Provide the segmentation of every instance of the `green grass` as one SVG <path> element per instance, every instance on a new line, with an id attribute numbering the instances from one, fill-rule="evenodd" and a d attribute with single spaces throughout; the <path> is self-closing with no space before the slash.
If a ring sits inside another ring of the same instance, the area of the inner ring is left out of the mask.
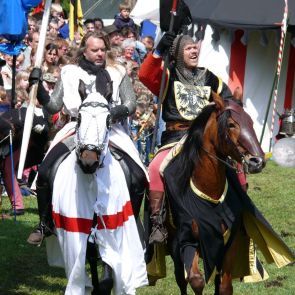
<path id="1" fill-rule="evenodd" d="M 7 295 L 15 294 L 30 295 L 64 294 L 66 282 L 64 270 L 47 266 L 45 244 L 38 248 L 27 244 L 26 240 L 31 230 L 38 221 L 36 197 L 25 197 L 26 215 L 17 217 L 16 222 L 13 218 L 1 220 L 1 214 L 11 212 L 8 200 L 5 196 L 0 211 L 0 294 Z M 274 162 L 269 161 L 263 172 L 257 175 L 248 176 L 249 187 L 249 194 L 258 207 L 291 249 L 295 250 L 295 223 L 294 219 L 295 199 L 295 169 L 278 167 Z M 293 265 L 278 269 L 273 265 L 263 264 L 270 277 L 267 281 L 253 284 L 234 282 L 234 294 L 269 295 L 290 295 L 295 294 L 295 266 Z M 137 294 L 142 295 L 179 295 L 178 289 L 174 279 L 171 259 L 167 256 L 167 277 L 157 282 L 156 286 L 142 288 L 138 290 Z M 205 288 L 204 294 L 213 294 L 212 285 Z M 262 263 L 265 260 L 261 257 Z M 193 294 L 190 290 L 188 294 Z"/>

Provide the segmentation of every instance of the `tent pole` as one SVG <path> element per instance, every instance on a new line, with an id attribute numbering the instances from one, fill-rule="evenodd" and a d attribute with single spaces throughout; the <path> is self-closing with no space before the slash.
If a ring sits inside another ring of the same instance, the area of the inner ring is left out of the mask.
<path id="1" fill-rule="evenodd" d="M 275 75 L 273 82 L 271 91 L 270 96 L 269 98 L 267 107 L 264 119 L 262 131 L 260 138 L 260 141 L 259 142 L 261 146 L 262 142 L 263 139 L 266 126 L 269 113 L 271 103 L 274 91 L 277 78 L 277 75 Z"/>
<path id="2" fill-rule="evenodd" d="M 281 71 L 281 67 L 283 59 L 284 53 L 288 23 L 288 0 L 285 0 L 285 4 L 284 11 L 283 19 L 281 25 L 281 35 L 279 48 L 277 64 L 277 69 L 273 87 L 272 91 L 273 99 L 273 109 L 271 127 L 270 141 L 269 148 L 269 152 L 271 152 L 272 147 L 272 143 L 274 126 L 275 116 L 277 112 L 276 110 L 276 106 L 278 93 L 278 88 L 280 79 Z M 266 124 L 267 120 L 267 116 L 266 116 L 264 124 Z M 263 135 L 262 133 L 261 142 L 262 140 Z M 272 96 L 271 95 L 270 102 L 272 98 Z M 268 111 L 267 114 L 268 116 Z"/>

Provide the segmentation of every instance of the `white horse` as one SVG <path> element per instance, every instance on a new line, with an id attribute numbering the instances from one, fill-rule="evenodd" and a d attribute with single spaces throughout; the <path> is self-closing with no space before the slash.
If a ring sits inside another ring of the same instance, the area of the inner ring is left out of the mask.
<path id="1" fill-rule="evenodd" d="M 49 265 L 64 265 L 68 282 L 65 294 L 72 295 L 88 294 L 92 288 L 92 294 L 110 294 L 112 287 L 115 294 L 135 294 L 137 288 L 148 284 L 145 264 L 143 247 L 140 241 L 124 174 L 119 164 L 111 155 L 108 146 L 111 121 L 109 107 L 106 100 L 98 93 L 90 93 L 80 106 L 75 136 L 76 147 L 60 165 L 56 174 L 53 185 L 52 211 L 57 234 L 58 246 L 55 237 L 47 238 L 47 249 Z M 111 272 L 112 276 L 107 278 L 107 284 L 99 282 L 97 287 L 93 282 L 97 279 L 93 278 L 91 283 L 85 269 L 87 249 L 87 244 L 95 245 L 105 266 L 105 270 Z M 57 259 L 57 253 L 61 254 L 63 260 Z"/>

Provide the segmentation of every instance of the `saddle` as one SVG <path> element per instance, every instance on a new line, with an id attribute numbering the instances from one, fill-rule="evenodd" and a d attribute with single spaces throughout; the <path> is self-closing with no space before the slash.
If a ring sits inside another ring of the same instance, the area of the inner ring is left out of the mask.
<path id="1" fill-rule="evenodd" d="M 143 171 L 129 155 L 118 148 L 110 145 L 110 150 L 113 157 L 119 162 L 122 169 L 124 173 L 130 195 L 131 200 L 134 213 L 135 216 L 137 217 L 139 213 L 141 205 L 141 202 L 148 184 L 146 178 L 144 171 Z"/>

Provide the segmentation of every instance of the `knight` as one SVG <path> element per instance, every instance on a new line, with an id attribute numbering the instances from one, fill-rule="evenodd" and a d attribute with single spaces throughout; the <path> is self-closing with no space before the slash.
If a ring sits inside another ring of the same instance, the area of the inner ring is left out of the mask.
<path id="1" fill-rule="evenodd" d="M 117 71 L 106 66 L 106 52 L 109 48 L 108 41 L 102 33 L 94 32 L 88 32 L 84 37 L 81 43 L 76 59 L 75 64 L 70 64 L 63 67 L 61 73 L 61 77 L 50 96 L 42 86 L 39 82 L 37 98 L 50 115 L 58 112 L 63 108 L 70 118 L 70 122 L 64 126 L 55 137 L 51 146 L 39 168 L 36 186 L 40 222 L 27 239 L 29 244 L 40 245 L 44 238 L 52 233 L 53 228 L 53 224 L 51 216 L 51 200 L 52 196 L 51 187 L 49 181 L 55 171 L 54 167 L 74 148 L 74 136 L 68 136 L 75 132 L 75 123 L 77 120 L 79 107 L 86 95 L 93 92 L 97 92 L 106 98 L 111 108 L 112 128 L 110 136 L 110 141 L 113 146 L 120 149 L 124 155 L 129 155 L 129 160 L 134 163 L 145 176 L 144 167 L 140 159 L 137 151 L 126 130 L 123 123 L 129 115 L 134 113 L 136 106 L 136 100 L 130 80 L 127 74 L 123 72 L 119 75 Z M 41 75 L 38 69 L 34 69 L 30 77 L 31 83 L 38 83 Z"/>
<path id="2" fill-rule="evenodd" d="M 218 77 L 206 68 L 198 67 L 198 47 L 195 41 L 188 35 L 177 35 L 168 31 L 160 40 L 155 50 L 147 56 L 142 65 L 139 72 L 139 78 L 145 86 L 151 90 L 155 95 L 159 96 L 161 78 L 163 69 L 162 65 L 164 56 L 169 53 L 171 56 L 171 62 L 167 70 L 165 84 L 165 89 L 162 101 L 162 117 L 166 124 L 166 130 L 162 133 L 161 140 L 161 145 L 156 155 L 149 166 L 150 187 L 149 188 L 149 201 L 151 212 L 151 216 L 152 228 L 149 243 L 159 243 L 164 242 L 167 238 L 167 230 L 164 226 L 162 212 L 164 196 L 164 186 L 162 177 L 159 170 L 162 162 L 170 150 L 185 134 L 193 120 L 198 116 L 202 109 L 212 101 L 212 90 L 224 98 L 232 97 L 232 93 L 226 84 Z"/>

